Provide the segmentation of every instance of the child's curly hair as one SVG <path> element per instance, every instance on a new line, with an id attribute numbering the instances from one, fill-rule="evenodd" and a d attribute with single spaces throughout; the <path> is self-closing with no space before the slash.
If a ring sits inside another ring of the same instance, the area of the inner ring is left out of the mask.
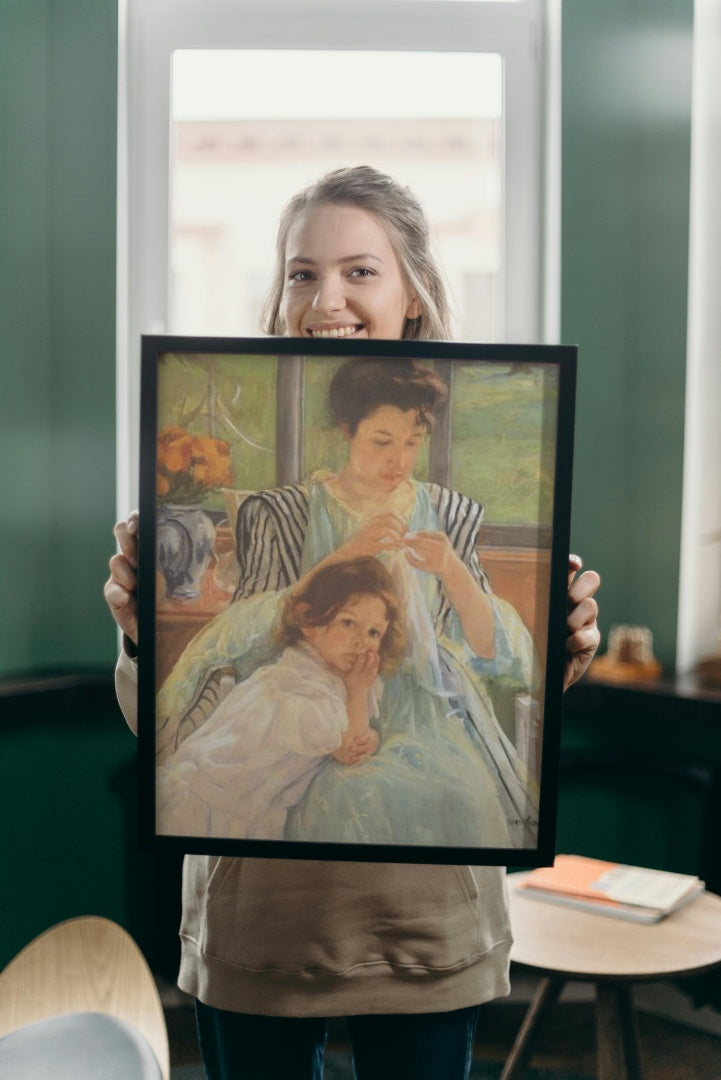
<path id="1" fill-rule="evenodd" d="M 313 573 L 302 591 L 291 594 L 286 602 L 279 636 L 281 645 L 294 645 L 303 639 L 303 629 L 307 627 L 327 626 L 344 606 L 357 597 L 371 594 L 384 602 L 388 626 L 379 646 L 380 674 L 388 674 L 395 670 L 405 651 L 405 633 L 400 616 L 398 598 L 390 574 L 376 557 L 368 556 L 331 563 Z"/>

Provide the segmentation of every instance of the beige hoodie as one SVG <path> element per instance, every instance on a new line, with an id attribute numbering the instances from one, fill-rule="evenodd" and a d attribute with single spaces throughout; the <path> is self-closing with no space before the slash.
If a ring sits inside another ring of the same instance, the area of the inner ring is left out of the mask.
<path id="1" fill-rule="evenodd" d="M 504 868 L 290 860 L 188 855 L 184 859 L 179 987 L 209 1005 L 231 1011 L 280 1016 L 338 1016 L 375 1013 L 414 1013 L 452 1010 L 484 1002 L 509 993 L 508 969 L 511 940 Z M 119 703 L 131 728 L 137 729 L 137 666 L 124 652 L 117 663 L 116 684 Z"/>

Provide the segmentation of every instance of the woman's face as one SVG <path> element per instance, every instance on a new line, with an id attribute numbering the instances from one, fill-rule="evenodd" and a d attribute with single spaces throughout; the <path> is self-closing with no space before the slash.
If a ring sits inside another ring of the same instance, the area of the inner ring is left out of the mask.
<path id="1" fill-rule="evenodd" d="M 360 657 L 370 652 L 378 653 L 383 638 L 389 625 L 384 601 L 380 597 L 366 594 L 350 599 L 336 614 L 328 625 L 323 626 L 305 627 L 302 634 L 317 650 L 327 665 L 343 675 L 349 673 Z"/>
<path id="2" fill-rule="evenodd" d="M 297 218 L 289 230 L 286 246 L 285 282 L 281 308 L 288 336 L 397 339 L 401 337 L 406 318 L 416 318 L 421 312 L 420 304 L 406 284 L 396 255 L 385 229 L 374 216 L 357 207 L 329 203 L 310 208 Z"/>
<path id="3" fill-rule="evenodd" d="M 426 428 L 419 423 L 416 409 L 405 411 L 393 405 L 381 405 L 359 423 L 353 436 L 346 430 L 344 434 L 348 442 L 348 458 L 345 471 L 354 482 L 358 490 L 363 488 L 376 492 L 391 492 L 401 483 L 411 477 L 426 435 Z"/>

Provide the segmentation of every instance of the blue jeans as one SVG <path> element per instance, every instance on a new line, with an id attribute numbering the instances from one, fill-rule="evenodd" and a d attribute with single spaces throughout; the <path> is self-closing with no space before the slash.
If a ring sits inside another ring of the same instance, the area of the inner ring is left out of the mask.
<path id="1" fill-rule="evenodd" d="M 326 1018 L 294 1018 L 259 1016 L 222 1011 L 196 1001 L 196 1013 L 201 1053 L 208 1080 L 321 1080 L 327 1033 Z M 473 1042 L 479 1006 L 449 1012 L 437 1013 L 353 1016 L 348 1018 L 356 1080 L 467 1080 L 471 1066 Z"/>

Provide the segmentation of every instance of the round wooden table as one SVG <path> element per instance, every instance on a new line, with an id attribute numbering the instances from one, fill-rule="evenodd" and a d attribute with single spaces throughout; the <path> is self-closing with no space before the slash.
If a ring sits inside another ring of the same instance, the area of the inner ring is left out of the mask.
<path id="1" fill-rule="evenodd" d="M 690 976 L 721 966 L 721 898 L 707 891 L 658 923 L 644 924 L 578 910 L 526 897 L 518 886 L 526 874 L 508 874 L 512 930 L 515 937 L 510 959 L 542 976 L 503 1071 L 500 1080 L 519 1080 L 529 1063 L 540 1024 L 556 1002 L 566 981 L 594 982 L 596 990 L 596 1025 L 599 1080 L 642 1080 L 636 1020 L 632 1000 L 632 983 Z"/>

